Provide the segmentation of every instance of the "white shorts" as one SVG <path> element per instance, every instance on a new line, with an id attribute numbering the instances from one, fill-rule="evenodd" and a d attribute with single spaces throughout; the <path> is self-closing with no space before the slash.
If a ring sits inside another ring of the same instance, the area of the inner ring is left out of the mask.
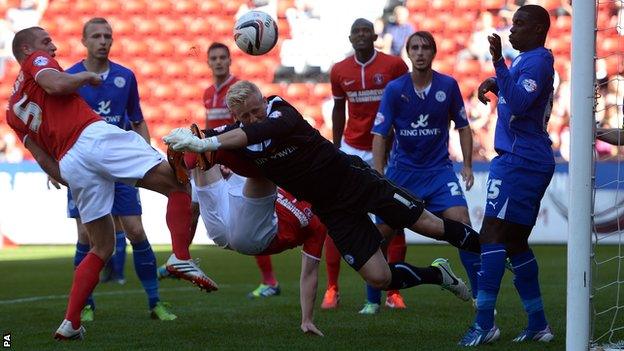
<path id="1" fill-rule="evenodd" d="M 137 180 L 142 179 L 147 172 L 163 161 L 163 157 L 154 149 L 137 133 L 130 131 L 126 131 L 102 121 L 93 123 L 85 128 L 75 143 L 59 162 L 61 176 L 68 184 L 71 190 L 72 196 L 80 213 L 82 222 L 87 223 L 111 213 L 114 199 L 114 182 L 121 182 L 134 186 Z"/>
<path id="2" fill-rule="evenodd" d="M 346 153 L 346 154 L 358 156 L 372 167 L 373 167 L 373 156 L 372 151 L 370 151 L 358 149 L 346 143 L 344 139 L 343 138 L 341 145 L 340 150 Z"/>
<path id="3" fill-rule="evenodd" d="M 240 253 L 250 255 L 256 255 L 266 250 L 277 233 L 277 216 L 275 212 L 275 206 L 276 194 L 261 198 L 248 198 L 243 195 L 244 178 L 234 175 L 228 180 L 221 180 L 213 184 L 196 187 L 200 208 L 200 213 L 210 239 L 214 241 L 218 246 L 231 249 Z"/>

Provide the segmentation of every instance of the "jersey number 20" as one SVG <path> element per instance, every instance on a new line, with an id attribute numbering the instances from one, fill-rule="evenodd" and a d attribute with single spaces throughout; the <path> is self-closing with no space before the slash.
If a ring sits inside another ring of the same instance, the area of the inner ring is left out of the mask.
<path id="1" fill-rule="evenodd" d="M 25 107 L 21 107 L 28 98 L 29 97 L 25 94 L 18 102 L 13 105 L 13 111 L 18 118 L 27 126 L 34 132 L 37 133 L 42 121 L 42 110 L 36 103 L 31 101 L 27 103 Z M 30 124 L 28 123 L 30 118 Z M 29 117 L 32 116 L 32 119 Z"/>

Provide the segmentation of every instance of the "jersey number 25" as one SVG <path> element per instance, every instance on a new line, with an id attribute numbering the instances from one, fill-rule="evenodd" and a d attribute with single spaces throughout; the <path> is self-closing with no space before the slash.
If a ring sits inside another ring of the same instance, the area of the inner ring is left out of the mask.
<path id="1" fill-rule="evenodd" d="M 36 103 L 31 101 L 27 103 L 25 107 L 21 107 L 29 97 L 25 94 L 18 102 L 13 105 L 13 111 L 18 118 L 31 130 L 36 133 L 37 133 L 42 121 L 42 110 Z M 32 119 L 29 117 L 32 116 Z"/>

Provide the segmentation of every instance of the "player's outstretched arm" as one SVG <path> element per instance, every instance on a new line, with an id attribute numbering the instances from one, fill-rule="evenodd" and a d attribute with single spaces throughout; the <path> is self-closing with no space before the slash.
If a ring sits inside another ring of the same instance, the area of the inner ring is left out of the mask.
<path id="1" fill-rule="evenodd" d="M 24 145 L 31 153 L 39 165 L 48 175 L 62 184 L 67 186 L 66 182 L 62 178 L 61 176 L 58 162 L 53 158 L 45 151 L 34 141 L 30 138 L 26 137 L 24 141 Z"/>
<path id="2" fill-rule="evenodd" d="M 238 149 L 248 145 L 248 140 L 247 135 L 242 129 L 238 128 L 234 129 L 222 134 L 203 139 L 200 139 L 192 134 L 190 130 L 186 128 L 176 128 L 163 138 L 163 141 L 175 151 L 190 151 L 199 153 L 200 152 L 215 151 L 219 149 Z"/>
<path id="3" fill-rule="evenodd" d="M 302 262 L 300 280 L 300 301 L 302 314 L 301 329 L 304 333 L 313 335 L 324 336 L 324 334 L 314 325 L 313 318 L 314 307 L 316 298 L 318 282 L 318 271 L 319 261 L 312 258 L 303 253 L 302 254 Z"/>
<path id="4" fill-rule="evenodd" d="M 49 95 L 64 95 L 73 93 L 80 87 L 86 84 L 99 85 L 102 80 L 98 74 L 91 72 L 81 72 L 74 74 L 70 74 L 52 69 L 48 69 L 40 72 L 36 77 L 37 82 Z"/>

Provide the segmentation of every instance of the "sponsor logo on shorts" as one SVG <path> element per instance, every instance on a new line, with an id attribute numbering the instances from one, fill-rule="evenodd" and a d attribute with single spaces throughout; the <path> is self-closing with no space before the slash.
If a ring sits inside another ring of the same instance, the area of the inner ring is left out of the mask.
<path id="1" fill-rule="evenodd" d="M 123 88 L 126 84 L 126 79 L 120 76 L 116 77 L 115 76 L 114 82 L 115 86 L 117 86 L 119 88 Z"/>
<path id="2" fill-rule="evenodd" d="M 444 91 L 437 91 L 435 95 L 435 99 L 439 102 L 442 102 L 446 100 L 446 95 Z"/>
<path id="3" fill-rule="evenodd" d="M 414 208 L 416 205 L 412 202 L 401 195 L 397 193 L 396 192 L 393 196 L 393 198 L 397 200 L 410 209 Z"/>
<path id="4" fill-rule="evenodd" d="M 344 254 L 344 259 L 349 265 L 353 265 L 355 261 L 355 260 L 353 256 L 349 254 L 345 255 Z"/>
<path id="5" fill-rule="evenodd" d="M 39 67 L 47 65 L 49 61 L 46 57 L 42 56 L 39 56 L 34 59 L 33 63 L 35 66 L 39 66 Z"/>

